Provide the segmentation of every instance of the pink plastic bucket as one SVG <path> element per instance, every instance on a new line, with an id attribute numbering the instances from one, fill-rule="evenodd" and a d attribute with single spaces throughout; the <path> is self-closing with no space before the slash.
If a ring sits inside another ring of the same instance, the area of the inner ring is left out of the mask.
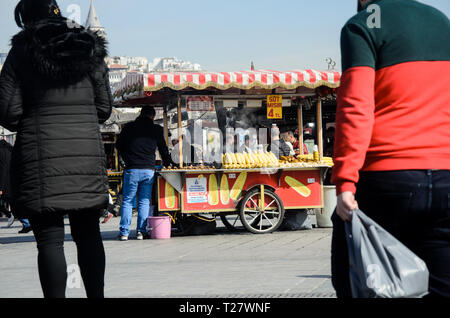
<path id="1" fill-rule="evenodd" d="M 148 222 L 152 239 L 169 239 L 171 236 L 171 220 L 169 216 L 153 216 L 148 218 Z"/>

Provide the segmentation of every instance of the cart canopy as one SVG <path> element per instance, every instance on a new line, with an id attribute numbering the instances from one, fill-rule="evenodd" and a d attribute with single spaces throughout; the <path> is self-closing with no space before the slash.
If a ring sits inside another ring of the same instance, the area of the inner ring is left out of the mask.
<path id="1" fill-rule="evenodd" d="M 263 89 L 274 89 L 278 88 L 291 89 L 302 87 L 313 89 L 323 86 L 331 88 L 335 88 L 339 87 L 341 74 L 334 71 L 298 70 L 283 72 L 268 70 L 256 70 L 252 71 L 228 72 L 185 72 L 163 73 L 140 73 L 132 72 L 128 73 L 125 79 L 114 87 L 113 94 L 116 101 L 126 98 L 140 98 L 165 88 L 169 88 L 173 90 L 178 91 L 188 88 L 199 90 L 204 90 L 208 88 L 213 88 L 221 90 L 227 90 L 231 88 L 236 88 L 244 90 L 249 90 L 254 88 Z"/>

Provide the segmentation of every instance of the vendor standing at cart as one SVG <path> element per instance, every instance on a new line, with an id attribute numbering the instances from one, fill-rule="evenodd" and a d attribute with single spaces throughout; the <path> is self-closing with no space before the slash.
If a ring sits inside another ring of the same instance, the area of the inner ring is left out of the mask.
<path id="1" fill-rule="evenodd" d="M 300 154 L 300 143 L 298 139 L 292 131 L 289 131 L 285 134 L 287 134 L 287 139 L 293 146 L 294 151 L 296 155 Z M 306 145 L 306 144 L 303 143 L 303 152 L 304 154 L 308 154 L 308 149 Z M 299 129 L 295 130 L 298 131 L 298 130 Z"/>
<path id="2" fill-rule="evenodd" d="M 281 139 L 280 136 L 278 128 L 277 129 L 273 129 L 272 136 L 271 144 L 269 146 L 267 150 L 274 153 L 277 158 L 279 158 L 282 156 L 288 157 L 291 153 L 291 150 L 289 146 L 282 137 Z"/>
<path id="3" fill-rule="evenodd" d="M 125 125 L 117 140 L 117 147 L 119 152 L 125 163 L 123 186 L 123 198 L 122 202 L 119 240 L 124 241 L 128 240 L 132 218 L 133 199 L 138 195 L 138 208 L 137 231 L 136 239 L 141 240 L 148 237 L 147 228 L 147 219 L 150 213 L 150 206 L 152 190 L 155 174 L 155 162 L 156 157 L 155 153 L 157 148 L 161 156 L 165 167 L 172 163 L 164 137 L 164 132 L 162 127 L 153 123 L 156 113 L 154 107 L 143 107 L 140 115 L 135 121 Z"/>

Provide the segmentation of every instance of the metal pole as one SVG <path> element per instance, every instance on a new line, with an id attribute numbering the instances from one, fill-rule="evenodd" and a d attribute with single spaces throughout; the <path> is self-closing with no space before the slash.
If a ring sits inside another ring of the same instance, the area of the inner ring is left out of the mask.
<path id="1" fill-rule="evenodd" d="M 298 111 L 298 134 L 300 151 L 300 155 L 304 155 L 304 151 L 303 144 L 304 144 L 303 139 L 303 120 L 302 109 L 302 105 L 299 105 L 297 109 Z"/>
<path id="2" fill-rule="evenodd" d="M 322 122 L 322 102 L 320 96 L 318 97 L 317 106 L 317 119 L 316 123 L 317 127 L 317 135 L 318 141 L 319 155 L 321 161 L 323 157 L 323 141 Z"/>
<path id="3" fill-rule="evenodd" d="M 260 185 L 260 193 L 261 191 L 260 200 L 260 208 L 263 213 L 265 210 L 265 198 L 264 185 Z"/>
<path id="4" fill-rule="evenodd" d="M 178 103 L 177 107 L 178 119 L 178 129 L 179 147 L 179 154 L 180 168 L 184 167 L 183 166 L 183 157 L 182 138 L 182 126 L 181 101 L 181 97 L 182 96 L 178 95 Z"/>
<path id="5" fill-rule="evenodd" d="M 168 145 L 169 147 L 168 132 L 168 121 L 167 110 L 165 106 L 164 109 L 163 113 L 164 129 L 164 135 L 167 147 Z"/>

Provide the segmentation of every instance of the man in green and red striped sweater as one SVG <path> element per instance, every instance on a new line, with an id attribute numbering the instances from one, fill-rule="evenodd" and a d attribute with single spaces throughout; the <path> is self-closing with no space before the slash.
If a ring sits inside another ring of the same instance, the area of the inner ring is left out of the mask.
<path id="1" fill-rule="evenodd" d="M 351 297 L 348 269 L 348 256 L 344 227 L 344 221 L 350 221 L 351 211 L 359 207 L 364 212 L 401 241 L 426 262 L 430 273 L 430 295 L 450 297 L 450 22 L 447 16 L 436 9 L 414 0 L 358 0 L 359 13 L 348 21 L 341 31 L 342 64 L 343 72 L 339 90 L 334 151 L 333 181 L 336 185 L 338 197 L 336 213 L 332 217 L 334 225 L 332 248 L 332 279 L 338 297 Z"/>

